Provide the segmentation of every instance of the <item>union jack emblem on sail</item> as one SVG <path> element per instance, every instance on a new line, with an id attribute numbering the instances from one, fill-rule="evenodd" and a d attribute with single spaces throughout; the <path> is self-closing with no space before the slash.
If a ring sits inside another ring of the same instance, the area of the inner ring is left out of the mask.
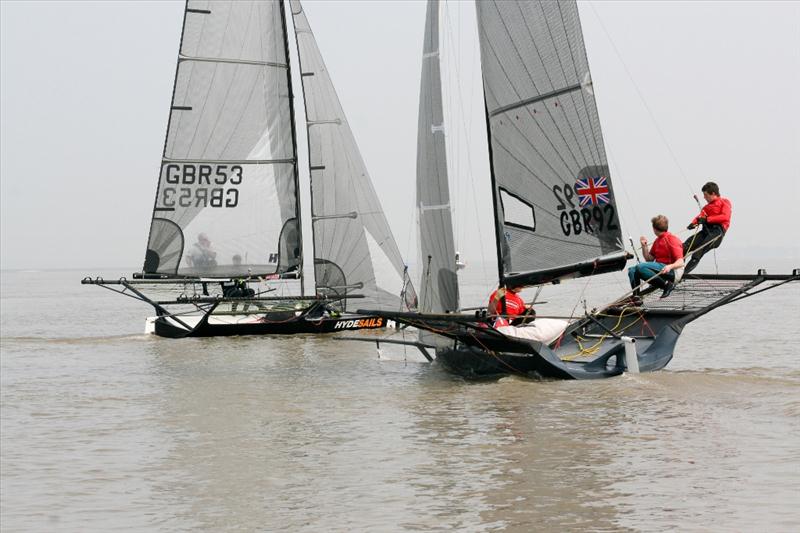
<path id="1" fill-rule="evenodd" d="M 601 205 L 610 203 L 610 190 L 607 184 L 607 179 L 604 175 L 599 177 L 590 177 L 577 179 L 576 184 L 576 191 L 578 195 L 579 203 L 580 207 L 585 207 L 595 205 Z"/>

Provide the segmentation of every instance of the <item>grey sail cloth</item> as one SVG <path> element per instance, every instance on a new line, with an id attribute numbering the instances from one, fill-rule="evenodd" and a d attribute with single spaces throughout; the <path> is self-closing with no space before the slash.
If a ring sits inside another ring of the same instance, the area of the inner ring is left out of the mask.
<path id="1" fill-rule="evenodd" d="M 478 22 L 486 108 L 490 139 L 501 281 L 512 274 L 552 270 L 570 271 L 570 265 L 581 265 L 582 275 L 588 275 L 585 262 L 607 256 L 619 257 L 623 250 L 620 225 L 593 92 L 576 1 L 544 2 L 477 1 Z M 624 258 L 614 268 L 624 266 Z"/>
<path id="2" fill-rule="evenodd" d="M 346 302 L 347 308 L 368 308 L 394 310 L 416 307 L 416 296 L 413 287 L 408 283 L 405 266 L 334 88 L 300 2 L 292 0 L 291 6 L 296 35 L 306 111 L 311 182 L 312 222 L 317 292 L 323 294 L 361 294 L 366 298 Z M 401 293 L 406 301 L 401 304 Z"/>
<path id="3" fill-rule="evenodd" d="M 456 273 L 455 252 L 448 180 L 445 136 L 443 119 L 442 91 L 439 49 L 439 0 L 428 0 L 423 49 L 418 130 L 416 189 L 419 226 L 421 279 L 420 286 L 420 311 L 437 313 L 457 311 L 459 305 L 458 283 Z"/>
<path id="4" fill-rule="evenodd" d="M 145 273 L 212 276 L 279 274 L 301 266 L 301 240 L 297 217 L 296 151 L 293 136 L 285 21 L 280 2 L 242 1 L 189 1 L 187 1 L 173 97 L 144 269 Z"/>

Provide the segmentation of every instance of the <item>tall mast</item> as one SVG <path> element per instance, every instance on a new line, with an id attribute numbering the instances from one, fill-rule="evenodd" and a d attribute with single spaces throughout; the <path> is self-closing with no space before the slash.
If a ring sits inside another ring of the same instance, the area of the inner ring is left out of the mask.
<path id="1" fill-rule="evenodd" d="M 490 182 L 492 194 L 493 221 L 495 237 L 495 246 L 498 274 L 498 286 L 503 286 L 505 277 L 502 247 L 504 237 L 503 230 L 498 210 L 497 184 L 496 180 L 492 141 L 492 133 L 489 109 L 486 97 L 486 87 L 483 82 L 481 85 L 483 97 L 487 136 L 487 140 L 490 176 Z M 476 1 L 476 9 L 478 13 L 478 29 L 480 34 L 480 11 Z M 481 64 L 484 58 L 481 55 Z"/>
<path id="2" fill-rule="evenodd" d="M 304 285 L 304 253 L 302 231 L 302 215 L 300 195 L 299 172 L 299 165 L 296 132 L 296 123 L 294 109 L 294 97 L 288 35 L 288 31 L 285 13 L 285 4 L 284 0 L 280 0 L 280 10 L 284 43 L 286 54 L 289 106 L 291 129 L 291 134 L 294 158 L 294 175 L 297 222 L 298 241 L 300 245 L 299 269 L 301 292 L 301 296 L 305 296 Z"/>
<path id="3" fill-rule="evenodd" d="M 498 202 L 493 153 L 491 138 L 492 138 L 489 112 L 485 96 L 485 87 L 484 90 L 484 107 L 486 120 L 488 152 L 490 172 L 490 181 L 492 192 L 493 218 L 495 233 L 495 244 L 498 273 L 498 286 L 504 286 L 504 272 L 502 251 L 501 248 L 503 240 L 503 232 L 498 211 Z"/>

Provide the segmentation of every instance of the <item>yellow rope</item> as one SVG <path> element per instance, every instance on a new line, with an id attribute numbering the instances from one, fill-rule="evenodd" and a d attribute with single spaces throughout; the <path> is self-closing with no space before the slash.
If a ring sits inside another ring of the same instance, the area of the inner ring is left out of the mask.
<path id="1" fill-rule="evenodd" d="M 587 348 L 584 347 L 582 342 L 583 338 L 579 336 L 576 336 L 576 342 L 580 350 L 579 352 L 562 357 L 559 359 L 566 361 L 570 361 L 577 357 L 585 355 L 595 355 L 604 341 L 608 338 L 609 334 L 608 333 L 604 333 L 595 344 Z M 623 332 L 644 318 L 640 315 L 633 321 L 618 329 L 624 317 L 635 313 L 635 311 L 626 315 L 625 312 L 627 308 L 623 308 L 622 312 L 619 316 L 616 324 L 610 329 L 616 334 Z M 599 314 L 597 316 L 603 316 L 612 317 L 615 315 Z"/>

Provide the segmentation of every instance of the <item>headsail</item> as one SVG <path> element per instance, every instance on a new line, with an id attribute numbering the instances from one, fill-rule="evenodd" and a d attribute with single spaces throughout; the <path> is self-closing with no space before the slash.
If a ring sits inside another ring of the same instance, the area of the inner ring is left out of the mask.
<path id="1" fill-rule="evenodd" d="M 283 2 L 187 0 L 168 129 L 144 267 L 145 274 L 201 276 L 284 273 L 301 268 L 301 238 L 298 217 L 296 158 Z"/>
<path id="2" fill-rule="evenodd" d="M 416 186 L 420 242 L 420 269 L 422 277 L 420 285 L 420 311 L 439 313 L 458 310 L 459 305 L 458 284 L 456 272 L 456 263 L 449 190 L 443 113 L 439 47 L 439 0 L 428 0 L 423 50 L 418 131 Z"/>
<path id="3" fill-rule="evenodd" d="M 478 20 L 487 120 L 489 132 L 500 275 L 501 283 L 534 284 L 565 276 L 594 274 L 622 268 L 625 263 L 619 220 L 594 97 L 576 1 L 516 2 L 477 1 Z"/>
<path id="4" fill-rule="evenodd" d="M 291 5 L 298 46 L 299 59 L 305 100 L 310 162 L 315 275 L 318 294 L 356 293 L 364 295 L 366 300 L 359 300 L 357 306 L 379 309 L 400 309 L 402 292 L 407 307 L 416 308 L 416 295 L 408 281 L 403 261 L 336 93 L 300 2 L 292 0 Z"/>

